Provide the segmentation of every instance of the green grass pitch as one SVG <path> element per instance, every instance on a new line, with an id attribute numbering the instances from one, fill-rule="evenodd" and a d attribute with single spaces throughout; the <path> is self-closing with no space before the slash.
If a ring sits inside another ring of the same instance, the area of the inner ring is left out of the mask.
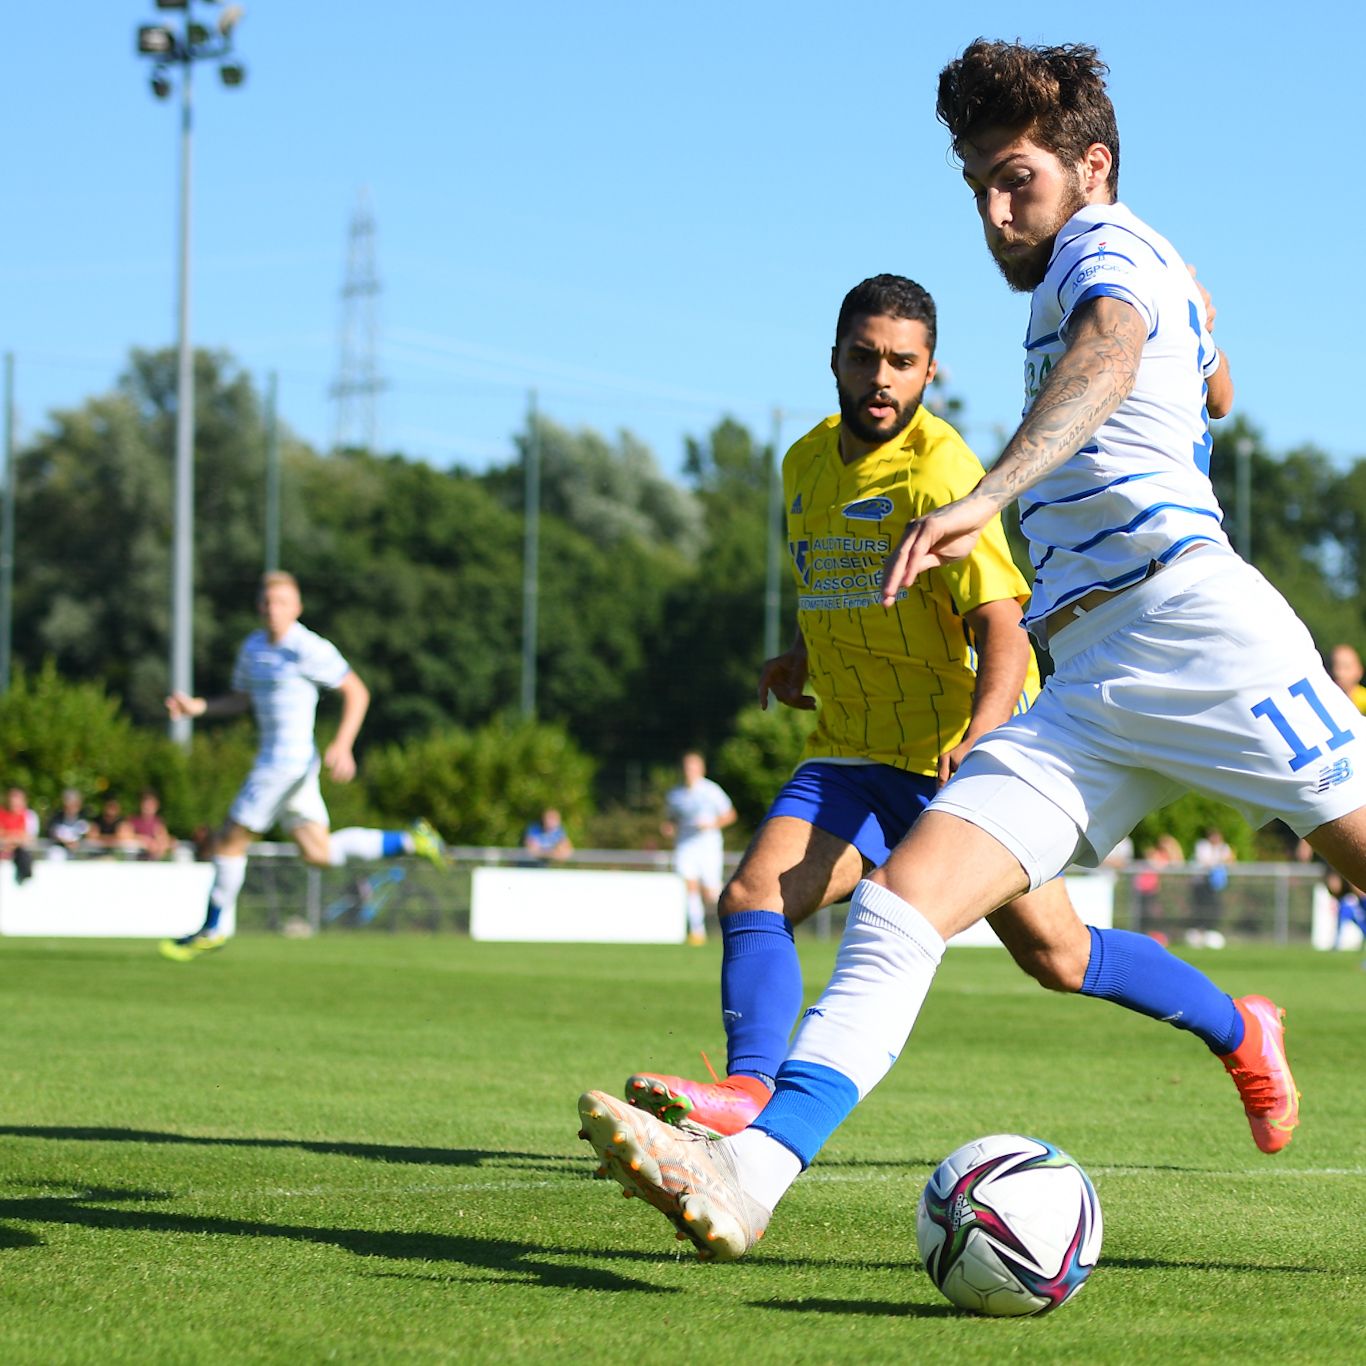
<path id="1" fill-rule="evenodd" d="M 693 1072 L 701 1046 L 721 1063 L 716 948 L 483 945 L 460 939 L 336 933 L 310 942 L 247 935 L 219 954 L 186 966 L 161 961 L 150 943 L 0 940 L 3 1106 L 0 1112 L 0 1359 L 8 1363 L 586 1361 L 603 1362 L 1306 1362 L 1360 1361 L 1366 1286 L 1366 977 L 1355 956 L 1238 948 L 1198 958 L 1231 991 L 1266 991 L 1289 1007 L 1289 1048 L 1305 1098 L 1299 1138 L 1275 1159 L 1256 1152 L 1225 1073 L 1193 1038 L 1099 1002 L 1046 995 L 991 949 L 951 952 L 903 1059 L 789 1195 L 756 1253 L 731 1267 L 697 1264 L 658 1214 L 590 1178 L 592 1152 L 576 1138 L 576 1095 L 588 1086 L 615 1089 L 637 1068 Z M 962 1316 L 937 1297 L 915 1256 L 914 1204 L 932 1165 L 963 1140 L 993 1131 L 1033 1132 L 1065 1147 L 1093 1176 L 1106 1217 L 1102 1262 L 1079 1299 L 1041 1320 L 991 1321 Z M 814 942 L 803 949 L 809 997 L 825 982 L 834 947 Z"/>

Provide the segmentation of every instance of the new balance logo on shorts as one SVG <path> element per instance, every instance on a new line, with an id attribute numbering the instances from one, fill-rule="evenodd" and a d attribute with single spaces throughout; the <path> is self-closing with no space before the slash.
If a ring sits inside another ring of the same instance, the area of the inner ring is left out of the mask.
<path id="1" fill-rule="evenodd" d="M 1325 792 L 1331 787 L 1339 785 L 1349 780 L 1353 774 L 1353 767 L 1349 758 L 1339 758 L 1333 763 L 1323 766 L 1319 771 L 1315 790 L 1318 794 Z"/>

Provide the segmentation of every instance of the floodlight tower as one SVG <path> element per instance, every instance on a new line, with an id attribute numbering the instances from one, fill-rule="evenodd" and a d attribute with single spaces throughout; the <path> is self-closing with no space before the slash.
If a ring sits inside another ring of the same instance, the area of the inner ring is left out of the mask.
<path id="1" fill-rule="evenodd" d="M 243 15 L 243 6 L 214 0 L 155 0 L 157 9 L 183 11 L 183 26 L 178 30 L 167 24 L 141 25 L 137 32 L 137 51 L 154 62 L 150 85 L 157 99 L 167 99 L 172 92 L 172 70 L 180 68 L 181 104 L 178 271 L 178 339 L 177 414 L 175 447 L 170 678 L 172 691 L 193 694 L 192 662 L 194 431 L 193 356 L 190 335 L 190 226 L 192 147 L 192 74 L 195 61 L 215 60 L 224 86 L 237 87 L 245 80 L 245 67 L 231 59 L 233 30 Z M 182 746 L 188 746 L 193 722 L 185 716 L 170 720 L 170 737 Z M 220 12 L 212 28 L 194 19 L 195 3 L 216 5 Z"/>

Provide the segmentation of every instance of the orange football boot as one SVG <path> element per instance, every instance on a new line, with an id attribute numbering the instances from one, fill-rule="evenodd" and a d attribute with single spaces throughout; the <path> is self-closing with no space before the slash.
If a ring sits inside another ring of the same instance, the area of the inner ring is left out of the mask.
<path id="1" fill-rule="evenodd" d="M 1242 1099 L 1254 1140 L 1260 1150 L 1266 1153 L 1278 1152 L 1290 1143 L 1299 1118 L 1298 1108 L 1299 1096 L 1284 1049 L 1284 1011 L 1264 996 L 1253 995 L 1237 999 L 1234 1003 L 1245 1024 L 1245 1036 L 1238 1049 L 1220 1059 L 1233 1079 Z"/>

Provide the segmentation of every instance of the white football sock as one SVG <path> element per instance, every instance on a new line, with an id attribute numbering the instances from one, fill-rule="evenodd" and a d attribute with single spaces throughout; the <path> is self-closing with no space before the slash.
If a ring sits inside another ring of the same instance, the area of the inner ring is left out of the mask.
<path id="1" fill-rule="evenodd" d="M 789 1050 L 788 1059 L 816 1063 L 846 1076 L 854 1083 L 861 1101 L 886 1074 L 904 1046 L 942 958 L 945 943 L 927 920 L 911 905 L 883 885 L 864 879 L 856 887 L 832 978 L 817 1002 L 805 1012 Z"/>
<path id="2" fill-rule="evenodd" d="M 699 891 L 688 891 L 686 895 L 687 916 L 689 932 L 693 934 L 705 934 L 705 916 L 703 900 Z"/>
<path id="3" fill-rule="evenodd" d="M 236 903 L 244 882 L 247 863 L 247 855 L 229 856 L 218 855 L 213 858 L 214 876 L 209 899 L 211 905 L 217 909 L 216 923 L 221 921 L 222 916 L 235 911 Z"/>
<path id="4" fill-rule="evenodd" d="M 329 847 L 329 863 L 333 866 L 340 866 L 352 858 L 370 861 L 380 861 L 384 856 L 385 831 L 359 827 L 348 827 L 331 833 Z M 407 836 L 410 844 L 412 836 Z"/>
<path id="5" fill-rule="evenodd" d="M 779 1201 L 802 1171 L 801 1160 L 790 1149 L 760 1130 L 748 1128 L 733 1136 L 722 1140 L 732 1150 L 744 1191 L 771 1213 Z"/>

